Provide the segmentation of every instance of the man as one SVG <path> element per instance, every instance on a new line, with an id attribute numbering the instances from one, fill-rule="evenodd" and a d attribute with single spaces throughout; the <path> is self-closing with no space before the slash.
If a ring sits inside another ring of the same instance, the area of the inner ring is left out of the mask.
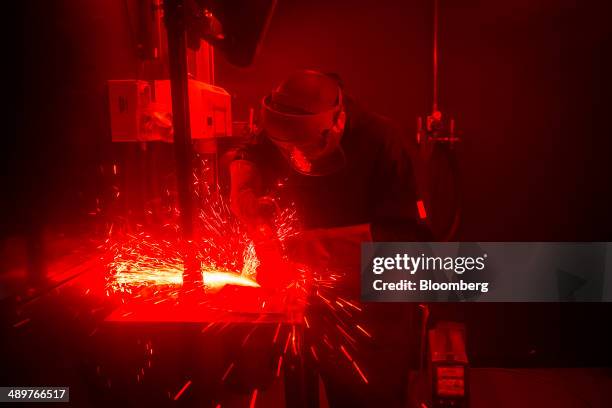
<path id="1" fill-rule="evenodd" d="M 298 216 L 304 228 L 311 231 L 346 231 L 357 225 L 368 225 L 373 239 L 377 241 L 416 241 L 418 230 L 415 185 L 411 164 L 402 134 L 388 119 L 363 109 L 344 92 L 338 78 L 316 71 L 298 71 L 282 82 L 262 101 L 261 128 L 254 141 L 239 151 L 231 165 L 231 205 L 234 212 L 249 228 L 256 241 L 268 242 L 257 253 L 275 253 L 266 249 L 274 248 L 271 223 L 276 204 L 273 198 L 282 183 L 282 194 L 295 204 Z M 356 375 L 349 361 L 336 350 L 326 350 L 330 354 L 322 358 L 321 371 L 331 406 L 401 406 L 405 384 L 408 328 L 405 309 L 397 305 L 367 305 L 362 316 L 377 338 L 354 347 L 353 356 L 359 360 L 368 382 Z M 319 318 L 323 335 L 337 332 L 333 318 L 321 317 L 327 311 L 320 305 L 310 305 Z M 347 280 L 354 289 L 349 296 L 358 298 L 359 268 L 354 268 Z M 310 246 L 306 252 L 313 264 L 330 251 L 312 251 L 315 246 Z M 348 263 L 359 264 L 358 241 L 356 254 Z M 343 362 L 348 362 L 348 373 L 339 366 Z M 344 255 L 336 251 L 337 258 Z"/>
<path id="2" fill-rule="evenodd" d="M 402 134 L 388 119 L 364 110 L 344 93 L 337 78 L 315 71 L 299 71 L 290 76 L 262 101 L 262 130 L 251 144 L 240 150 L 231 166 L 231 208 L 239 218 L 251 225 L 264 220 L 271 210 L 272 202 L 269 194 L 273 192 L 279 181 L 283 181 L 284 189 L 295 201 L 300 218 L 306 228 L 327 228 L 370 223 L 373 238 L 378 241 L 414 240 L 417 232 L 415 187 L 411 164 Z"/>

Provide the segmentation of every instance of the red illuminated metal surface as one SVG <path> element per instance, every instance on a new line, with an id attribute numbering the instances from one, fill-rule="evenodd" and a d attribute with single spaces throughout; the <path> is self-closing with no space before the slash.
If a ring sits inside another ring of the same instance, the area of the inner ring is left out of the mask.
<path id="1" fill-rule="evenodd" d="M 418 200 L 417 203 L 417 207 L 420 219 L 426 219 L 427 217 L 427 215 L 423 200 Z"/>
<path id="2" fill-rule="evenodd" d="M 209 198 L 199 217 L 201 238 L 191 245 L 196 248 L 201 277 L 201 285 L 192 288 L 183 285 L 184 258 L 183 245 L 176 233 L 175 225 L 168 225 L 169 232 L 156 236 L 142 232 L 108 240 L 107 245 L 112 255 L 107 278 L 107 296 L 119 295 L 123 304 L 108 317 L 106 321 L 141 322 L 203 322 L 220 321 L 239 322 L 302 321 L 304 299 L 299 309 L 295 305 L 306 296 L 305 266 L 282 260 L 283 265 L 276 265 L 282 273 L 288 270 L 295 271 L 296 280 L 277 290 L 262 289 L 257 281 L 257 271 L 260 263 L 254 246 L 222 200 Z M 276 233 L 281 241 L 293 234 L 295 217 L 293 211 L 284 211 L 278 216 Z"/>

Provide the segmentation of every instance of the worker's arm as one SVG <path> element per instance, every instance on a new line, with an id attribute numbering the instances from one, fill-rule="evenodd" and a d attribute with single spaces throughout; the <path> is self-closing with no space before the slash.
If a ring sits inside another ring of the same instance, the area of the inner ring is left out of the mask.
<path id="1" fill-rule="evenodd" d="M 301 231 L 294 236 L 287 238 L 284 243 L 287 253 L 291 260 L 323 270 L 327 268 L 346 268 L 356 261 L 359 262 L 360 256 L 361 243 L 371 241 L 370 224 L 365 224 L 339 227 L 315 229 Z M 359 268 L 359 264 L 354 266 Z"/>
<path id="2" fill-rule="evenodd" d="M 248 223 L 255 222 L 258 197 L 261 192 L 262 184 L 261 175 L 255 164 L 250 161 L 242 159 L 231 161 L 230 168 L 231 185 L 230 196 L 230 206 L 233 213 L 242 221 Z"/>
<path id="3" fill-rule="evenodd" d="M 274 221 L 278 208 L 273 199 L 267 196 L 262 196 L 263 191 L 261 174 L 255 163 L 242 159 L 236 159 L 230 165 L 231 187 L 230 206 L 233 212 L 245 226 L 249 237 L 253 242 L 260 265 L 257 270 L 257 281 L 262 287 L 271 288 L 284 288 L 293 277 L 293 273 L 288 269 L 282 252 L 282 248 L 276 232 Z"/>
<path id="4" fill-rule="evenodd" d="M 381 138 L 384 142 L 378 152 L 379 156 L 375 178 L 376 183 L 374 187 L 376 199 L 373 218 L 371 224 L 372 240 L 377 241 L 415 241 L 430 240 L 427 228 L 417 217 L 416 196 L 416 183 L 409 151 L 402 133 L 398 128 L 391 126 L 380 126 Z"/>
<path id="5" fill-rule="evenodd" d="M 262 195 L 263 190 L 262 185 L 262 178 L 260 172 L 255 163 L 248 160 L 240 159 L 236 159 L 230 165 L 231 186 L 230 197 L 230 207 L 232 211 L 247 228 L 249 234 L 254 241 L 269 239 L 276 239 L 273 235 L 273 227 L 274 219 L 278 211 L 278 206 L 271 197 Z"/>

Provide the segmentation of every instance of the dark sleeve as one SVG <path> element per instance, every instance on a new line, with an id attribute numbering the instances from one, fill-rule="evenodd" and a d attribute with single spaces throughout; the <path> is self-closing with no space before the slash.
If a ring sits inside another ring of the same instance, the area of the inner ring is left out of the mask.
<path id="1" fill-rule="evenodd" d="M 416 241 L 422 238 L 421 227 L 417 221 L 416 192 L 415 178 L 407 144 L 401 131 L 389 122 L 378 127 L 379 146 L 374 179 L 376 195 L 374 197 L 374 212 L 371 226 L 373 241 Z"/>

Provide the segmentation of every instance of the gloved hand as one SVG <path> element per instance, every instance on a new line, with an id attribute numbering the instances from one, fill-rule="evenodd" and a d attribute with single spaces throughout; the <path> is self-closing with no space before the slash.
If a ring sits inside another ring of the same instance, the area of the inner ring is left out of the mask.
<path id="1" fill-rule="evenodd" d="M 261 186 L 261 178 L 257 167 L 251 162 L 247 160 L 234 160 L 230 166 L 231 176 L 231 195 L 230 200 L 231 210 L 246 227 L 249 238 L 253 241 L 260 264 L 257 270 L 257 280 L 260 285 L 269 289 L 282 289 L 291 283 L 295 276 L 295 268 L 291 267 L 283 253 L 283 248 L 278 238 L 274 221 L 280 210 L 273 198 L 268 196 L 259 196 L 257 193 L 262 191 Z"/>
<path id="2" fill-rule="evenodd" d="M 248 229 L 255 228 L 262 225 L 273 225 L 274 219 L 278 211 L 278 206 L 272 198 L 267 196 L 261 197 L 257 197 L 252 190 L 248 189 L 232 193 L 231 199 L 231 211 L 237 216 L 240 221 L 246 225 Z"/>
<path id="3" fill-rule="evenodd" d="M 259 170 L 255 164 L 247 160 L 233 160 L 230 166 L 231 180 L 231 187 L 230 206 L 233 213 L 245 224 L 250 228 L 262 224 L 271 224 L 278 210 L 278 206 L 271 197 L 262 195 L 261 180 L 261 176 Z"/>

